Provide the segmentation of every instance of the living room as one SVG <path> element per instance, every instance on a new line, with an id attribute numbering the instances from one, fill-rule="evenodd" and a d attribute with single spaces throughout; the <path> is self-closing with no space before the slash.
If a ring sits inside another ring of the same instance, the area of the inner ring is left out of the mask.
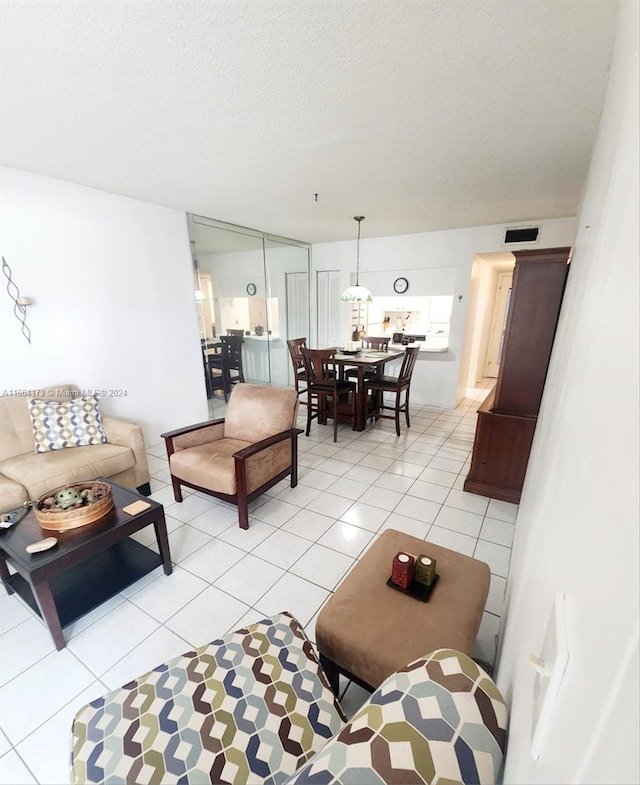
<path id="1" fill-rule="evenodd" d="M 315 240 L 303 227 L 292 236 L 313 242 L 313 271 L 330 258 L 347 286 L 356 261 L 352 214 L 364 211 L 371 234 L 361 242 L 362 270 L 390 269 L 383 257 L 402 260 L 402 269 L 444 264 L 455 269 L 459 309 L 452 318 L 451 347 L 455 356 L 437 388 L 444 397 L 431 404 L 439 411 L 456 407 L 473 254 L 501 252 L 504 226 L 540 224 L 545 246 L 571 245 L 575 254 L 518 521 L 497 661 L 497 680 L 510 706 L 511 724 L 505 781 L 633 782 L 637 777 L 637 691 L 624 686 L 637 676 L 637 441 L 637 205 L 637 10 L 632 3 L 621 3 L 610 80 L 590 169 L 578 211 L 561 214 L 532 213 L 479 226 L 393 233 L 375 226 L 374 213 L 359 203 L 337 219 L 341 226 L 333 241 Z M 127 391 L 103 400 L 105 413 L 142 424 L 152 462 L 163 431 L 207 419 L 186 212 L 194 211 L 195 198 L 183 198 L 180 209 L 67 180 L 63 165 L 57 170 L 4 156 L 0 185 L 4 227 L 2 252 L 23 295 L 35 301 L 26 311 L 32 342 L 26 343 L 8 300 L 0 311 L 2 389 L 38 387 L 68 381 L 85 388 Z M 543 758 L 534 762 L 529 753 L 533 673 L 526 661 L 528 653 L 539 653 L 553 598 L 559 590 L 568 596 L 571 658 Z M 17 736 L 0 720 L 6 739 L 0 746 L 0 782 L 21 771 L 24 782 L 52 781 L 35 769 L 39 747 L 29 747 L 29 736 Z M 625 355 L 612 350 L 607 322 L 624 338 Z M 318 203 L 309 189 L 310 212 L 328 198 L 318 185 Z M 74 659 L 70 674 L 79 673 L 77 657 L 52 652 L 43 657 Z M 40 728 L 66 706 L 66 702 L 41 721 Z M 74 698 L 91 686 L 80 680 Z M 164 488 L 162 465 L 152 466 Z M 457 422 L 474 415 L 468 405 Z M 139 673 L 157 664 L 140 662 Z M 596 568 L 601 577 L 595 586 L 592 577 Z M 231 213 L 210 216 L 230 220 Z"/>

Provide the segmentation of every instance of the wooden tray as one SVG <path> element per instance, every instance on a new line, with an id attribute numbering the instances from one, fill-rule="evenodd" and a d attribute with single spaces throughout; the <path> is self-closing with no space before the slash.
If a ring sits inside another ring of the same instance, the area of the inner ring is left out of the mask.
<path id="1" fill-rule="evenodd" d="M 403 588 L 394 583 L 390 577 L 387 581 L 388 586 L 423 602 L 428 602 L 429 599 L 439 579 L 439 575 L 436 574 L 433 581 L 429 587 L 414 580 L 410 585 L 408 589 Z"/>
<path id="2" fill-rule="evenodd" d="M 107 483 L 95 481 L 89 481 L 62 485 L 44 494 L 39 498 L 34 506 L 34 512 L 42 529 L 61 532 L 77 528 L 94 522 L 105 516 L 114 506 L 111 488 Z M 99 486 L 106 491 L 104 496 L 95 501 L 68 509 L 54 509 L 42 508 L 42 502 L 64 488 L 73 488 L 79 492 L 95 486 Z"/>

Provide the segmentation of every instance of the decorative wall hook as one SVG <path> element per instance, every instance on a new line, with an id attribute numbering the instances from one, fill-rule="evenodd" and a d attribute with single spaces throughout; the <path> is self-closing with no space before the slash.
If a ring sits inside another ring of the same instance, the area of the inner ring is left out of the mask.
<path id="1" fill-rule="evenodd" d="M 2 271 L 7 280 L 6 290 L 14 305 L 14 314 L 20 323 L 22 333 L 30 345 L 31 343 L 31 332 L 26 323 L 26 308 L 33 303 L 30 297 L 21 297 L 19 290 L 12 278 L 12 272 L 10 266 L 2 256 Z"/>

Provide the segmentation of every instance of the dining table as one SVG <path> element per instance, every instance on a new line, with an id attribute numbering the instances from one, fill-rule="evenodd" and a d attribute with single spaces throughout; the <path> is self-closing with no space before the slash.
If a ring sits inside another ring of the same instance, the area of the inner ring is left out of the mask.
<path id="1" fill-rule="evenodd" d="M 343 377 L 345 368 L 357 368 L 356 414 L 355 431 L 362 431 L 366 429 L 367 411 L 365 380 L 365 371 L 373 367 L 382 371 L 386 364 L 404 356 L 404 350 L 377 351 L 364 349 L 356 352 L 348 352 L 338 347 L 332 361 L 339 369 L 339 374 Z"/>

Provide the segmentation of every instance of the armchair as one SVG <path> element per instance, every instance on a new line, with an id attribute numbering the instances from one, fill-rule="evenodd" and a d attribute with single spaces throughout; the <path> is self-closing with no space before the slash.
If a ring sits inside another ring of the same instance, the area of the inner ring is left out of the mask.
<path id="1" fill-rule="evenodd" d="M 126 783 L 233 783 L 237 785 L 282 785 L 404 783 L 431 785 L 486 784 L 497 783 L 507 739 L 507 706 L 493 681 L 470 657 L 452 649 L 440 649 L 411 662 L 390 676 L 346 725 L 343 710 L 331 690 L 314 648 L 296 619 L 286 612 L 245 627 L 160 665 L 78 710 L 73 723 L 71 745 L 71 781 L 74 785 Z"/>
<path id="2" fill-rule="evenodd" d="M 237 505 L 240 528 L 248 529 L 248 503 L 281 480 L 290 475 L 292 488 L 297 486 L 297 435 L 303 431 L 295 427 L 299 398 L 294 390 L 239 383 L 233 388 L 225 418 L 204 422 L 162 434 L 165 441 L 175 500 L 182 503 L 182 486 L 186 486 Z"/>

